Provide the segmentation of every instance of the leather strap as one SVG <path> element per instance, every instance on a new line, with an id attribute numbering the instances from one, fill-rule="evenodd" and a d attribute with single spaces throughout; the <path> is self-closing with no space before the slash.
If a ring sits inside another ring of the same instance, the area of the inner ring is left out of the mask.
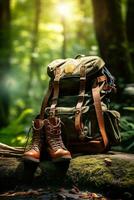
<path id="1" fill-rule="evenodd" d="M 52 93 L 52 85 L 50 81 L 49 85 L 46 95 L 45 94 L 44 98 L 42 102 L 42 106 L 41 106 L 39 118 L 43 120 L 44 118 L 45 108 L 47 107 L 48 101 Z"/>
<path id="2" fill-rule="evenodd" d="M 107 81 L 107 77 L 104 75 L 97 77 L 98 82 L 102 82 Z"/>
<path id="3" fill-rule="evenodd" d="M 53 89 L 54 93 L 53 94 L 52 103 L 50 109 L 50 116 L 55 116 L 56 107 L 58 99 L 59 93 L 59 82 L 61 74 L 61 70 L 60 67 L 57 67 L 55 70 L 55 77 L 53 85 Z"/>
<path id="4" fill-rule="evenodd" d="M 57 104 L 57 101 L 59 93 L 59 81 L 61 73 L 61 71 L 59 67 L 57 67 L 55 71 L 55 77 L 53 85 L 52 86 L 52 82 L 49 83 L 49 85 L 46 95 L 45 95 L 43 100 L 42 102 L 41 111 L 40 109 L 40 114 L 39 118 L 42 119 L 44 119 L 45 109 L 47 107 L 48 101 L 53 91 L 54 91 L 54 94 L 52 100 L 52 104 L 50 109 L 50 113 L 51 111 L 54 115 L 55 113 L 55 108 Z"/>
<path id="5" fill-rule="evenodd" d="M 81 113 L 82 109 L 82 106 L 84 102 L 85 91 L 86 83 L 86 72 L 85 65 L 82 65 L 80 69 L 80 88 L 79 92 L 78 101 L 76 106 L 75 121 L 75 127 L 79 134 L 79 138 L 81 138 L 82 139 L 84 135 L 83 130 L 83 125 L 81 119 L 82 111 Z"/>
<path id="6" fill-rule="evenodd" d="M 95 109 L 98 123 L 100 131 L 103 141 L 105 147 L 107 147 L 108 143 L 108 140 L 105 128 L 103 115 L 102 110 L 101 104 L 100 91 L 99 85 L 97 80 L 96 80 L 93 86 L 92 91 L 93 98 L 94 102 Z"/>

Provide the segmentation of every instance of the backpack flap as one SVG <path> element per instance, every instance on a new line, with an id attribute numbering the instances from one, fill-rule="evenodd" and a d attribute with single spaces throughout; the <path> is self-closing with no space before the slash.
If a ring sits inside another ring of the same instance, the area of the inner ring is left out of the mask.
<path id="1" fill-rule="evenodd" d="M 61 68 L 61 78 L 63 78 L 75 76 L 80 76 L 80 69 L 82 65 L 84 65 L 86 69 L 86 74 L 88 77 L 91 76 L 97 72 L 102 68 L 103 68 L 105 64 L 103 60 L 100 58 L 96 56 L 84 56 L 79 58 L 79 57 L 75 59 L 70 58 L 66 59 L 58 59 L 54 61 L 49 64 L 47 70 L 48 74 L 51 78 L 55 77 L 55 70 L 57 67 Z"/>
<path id="2" fill-rule="evenodd" d="M 87 91 L 91 90 L 93 82 L 94 79 L 100 75 L 104 75 L 102 73 L 102 69 L 103 69 L 105 64 L 103 60 L 100 58 L 96 56 L 86 56 L 84 57 L 79 57 L 75 59 L 70 58 L 66 59 L 58 59 L 55 61 L 51 62 L 48 66 L 48 74 L 52 80 L 53 81 L 55 77 L 56 73 L 56 69 L 59 68 L 60 70 L 60 78 L 59 91 L 60 91 L 59 95 L 77 95 L 79 91 L 80 81 L 80 70 L 83 65 L 85 67 L 86 79 L 87 79 L 86 84 L 86 91 Z"/>
<path id="3" fill-rule="evenodd" d="M 47 70 L 47 72 L 49 76 L 49 77 L 54 78 L 55 74 L 54 72 L 57 67 L 59 67 L 65 63 L 67 61 L 64 59 L 57 59 L 53 61 L 48 65 Z"/>

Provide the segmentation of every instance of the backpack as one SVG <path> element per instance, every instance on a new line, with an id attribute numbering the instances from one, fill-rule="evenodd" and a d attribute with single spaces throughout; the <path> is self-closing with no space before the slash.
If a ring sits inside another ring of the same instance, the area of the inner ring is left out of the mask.
<path id="1" fill-rule="evenodd" d="M 87 56 L 79 55 L 75 58 L 59 59 L 55 60 L 48 65 L 47 72 L 50 78 L 48 90 L 43 100 L 40 113 L 40 119 L 46 118 L 50 116 L 57 116 L 61 118 L 62 124 L 62 138 L 67 148 L 73 153 L 101 153 L 106 151 L 113 145 L 117 145 L 121 140 L 119 128 L 119 123 L 120 115 L 117 111 L 109 110 L 108 106 L 110 98 L 110 95 L 115 89 L 114 79 L 106 67 L 104 61 L 100 57 L 94 56 Z"/>

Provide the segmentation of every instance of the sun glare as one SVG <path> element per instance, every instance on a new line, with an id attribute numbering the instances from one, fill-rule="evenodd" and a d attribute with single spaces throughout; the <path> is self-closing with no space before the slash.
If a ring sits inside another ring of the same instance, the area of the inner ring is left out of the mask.
<path id="1" fill-rule="evenodd" d="M 58 7 L 58 11 L 60 15 L 65 16 L 69 16 L 71 12 L 71 6 L 68 4 L 59 4 Z"/>

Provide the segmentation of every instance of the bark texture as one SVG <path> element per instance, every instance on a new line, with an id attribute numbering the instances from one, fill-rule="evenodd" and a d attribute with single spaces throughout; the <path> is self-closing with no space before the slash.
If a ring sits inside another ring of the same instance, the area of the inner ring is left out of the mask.
<path id="1" fill-rule="evenodd" d="M 129 46 L 129 52 L 131 56 L 133 67 L 134 69 L 134 25 L 133 27 L 134 19 L 134 1 L 132 0 L 127 0 L 127 12 L 126 21 L 127 35 Z"/>
<path id="2" fill-rule="evenodd" d="M 8 124 L 9 106 L 9 91 L 7 83 L 9 71 L 10 71 L 10 50 L 11 46 L 10 35 L 10 0 L 3 1 L 1 0 L 0 3 L 0 88 L 1 86 L 0 93 L 0 127 L 2 127 Z"/>
<path id="3" fill-rule="evenodd" d="M 113 1 L 108 0 L 104 0 L 100 1 L 96 0 L 92 0 L 93 7 L 94 13 L 94 20 L 96 35 L 98 42 L 100 50 L 100 53 L 102 57 L 106 62 L 107 66 L 111 69 L 110 70 L 117 79 L 119 78 L 123 78 L 126 82 L 132 82 L 133 80 L 134 72 L 133 68 L 131 64 L 131 60 L 129 54 L 127 50 L 127 42 L 125 28 L 122 17 L 121 8 L 121 1 L 119 0 L 111 0 Z"/>

